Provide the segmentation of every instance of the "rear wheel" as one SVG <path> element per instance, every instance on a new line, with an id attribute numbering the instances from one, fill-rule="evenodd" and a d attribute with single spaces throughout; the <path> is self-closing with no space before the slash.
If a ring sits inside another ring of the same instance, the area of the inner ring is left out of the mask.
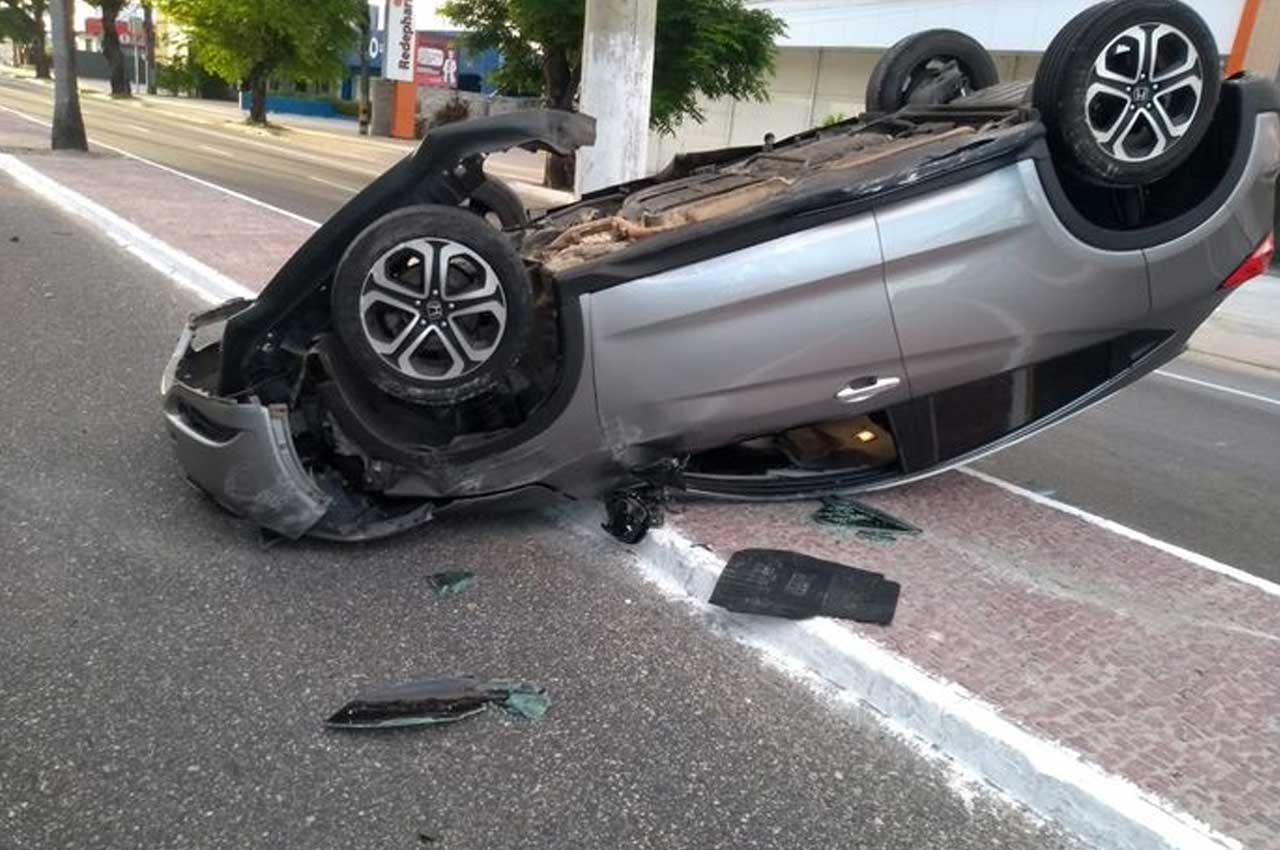
<path id="1" fill-rule="evenodd" d="M 991 56 L 980 43 L 963 33 L 953 30 L 937 29 L 911 35 L 894 44 L 879 60 L 869 80 L 866 93 L 866 109 L 870 112 L 893 112 L 910 105 L 939 105 L 999 83 L 998 71 Z"/>
<path id="2" fill-rule="evenodd" d="M 1058 34 L 1046 53 L 1035 80 L 1033 102 L 1046 126 L 1050 143 L 1061 164 L 1089 180 L 1115 186 L 1143 185 L 1164 178 L 1189 158 L 1208 130 L 1218 101 L 1220 82 L 1218 51 L 1210 29 L 1195 11 L 1177 0 L 1112 0 L 1083 11 Z"/>
<path id="3" fill-rule="evenodd" d="M 379 219 L 351 243 L 336 272 L 331 298 L 332 321 L 345 347 L 367 380 L 387 393 L 408 401 L 433 405 L 448 405 L 475 398 L 502 384 L 526 348 L 533 312 L 530 280 L 522 262 L 501 232 L 478 221 L 473 213 L 454 207 L 426 205 L 400 209 Z"/>

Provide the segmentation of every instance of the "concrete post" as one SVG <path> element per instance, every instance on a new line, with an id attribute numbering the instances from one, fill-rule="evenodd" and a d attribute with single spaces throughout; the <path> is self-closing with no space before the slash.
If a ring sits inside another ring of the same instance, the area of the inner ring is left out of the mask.
<path id="1" fill-rule="evenodd" d="M 597 138 L 594 146 L 578 151 L 576 185 L 580 194 L 644 176 L 647 166 L 650 109 L 654 64 L 657 0 L 587 0 L 583 50 L 581 111 L 597 118 Z"/>

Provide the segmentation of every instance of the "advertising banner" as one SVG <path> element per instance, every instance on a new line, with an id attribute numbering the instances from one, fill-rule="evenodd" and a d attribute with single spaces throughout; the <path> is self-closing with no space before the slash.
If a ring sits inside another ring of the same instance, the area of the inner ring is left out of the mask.
<path id="1" fill-rule="evenodd" d="M 414 77 L 416 84 L 433 88 L 456 89 L 458 80 L 458 53 L 455 43 L 450 39 L 419 32 L 416 43 L 416 67 Z"/>
<path id="2" fill-rule="evenodd" d="M 416 26 L 414 12 L 414 0 L 388 0 L 387 5 L 386 48 L 383 54 L 383 78 L 411 83 L 414 79 L 414 54 L 416 35 Z"/>

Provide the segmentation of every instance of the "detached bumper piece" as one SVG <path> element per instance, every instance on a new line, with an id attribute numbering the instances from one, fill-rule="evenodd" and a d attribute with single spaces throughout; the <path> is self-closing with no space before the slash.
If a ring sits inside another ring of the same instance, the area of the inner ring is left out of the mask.
<path id="1" fill-rule="evenodd" d="M 287 410 L 250 403 L 241 404 L 205 396 L 181 384 L 174 385 L 165 397 L 165 418 L 174 442 L 176 454 L 189 479 L 226 509 L 280 535 L 296 540 L 317 525 L 328 512 L 333 500 L 317 486 L 303 467 L 290 436 Z"/>
<path id="2" fill-rule="evenodd" d="M 435 504 L 418 500 L 384 500 L 350 490 L 338 474 L 321 463 L 305 463 L 295 445 L 289 410 L 285 404 L 262 404 L 253 395 L 241 400 L 214 395 L 221 357 L 218 341 L 197 349 L 192 343 L 200 332 L 233 317 L 248 307 L 248 301 L 234 301 L 192 318 L 182 335 L 162 381 L 164 415 L 178 460 L 190 481 L 227 510 L 285 538 L 297 539 L 305 535 L 344 541 L 372 540 L 402 531 L 432 519 Z"/>

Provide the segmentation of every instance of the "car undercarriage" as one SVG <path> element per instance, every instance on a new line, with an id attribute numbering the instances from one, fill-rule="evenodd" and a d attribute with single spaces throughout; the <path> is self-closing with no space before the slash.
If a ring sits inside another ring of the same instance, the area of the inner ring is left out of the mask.
<path id="1" fill-rule="evenodd" d="M 741 499 L 793 498 L 888 486 L 928 475 L 1015 442 L 1092 405 L 1176 356 L 1191 333 L 1227 294 L 1223 281 L 1269 245 L 1280 147 L 1279 99 L 1269 82 L 1239 77 L 1223 83 L 1194 151 L 1184 149 L 1159 177 L 1108 181 L 1092 177 L 1059 148 L 1053 120 L 1032 106 L 1027 85 L 1008 85 L 872 114 L 757 146 L 681 155 L 658 175 L 589 194 L 573 204 L 495 227 L 466 206 L 497 195 L 483 168 L 485 155 L 516 146 L 567 154 L 594 139 L 592 118 L 571 113 L 527 112 L 433 129 L 420 148 L 341 209 L 287 262 L 256 301 L 229 304 L 192 320 L 164 381 L 166 417 L 187 476 L 222 504 L 280 535 L 366 540 L 418 525 L 443 510 L 528 489 L 608 498 L 611 531 L 629 540 L 657 521 L 670 494 Z"/>

